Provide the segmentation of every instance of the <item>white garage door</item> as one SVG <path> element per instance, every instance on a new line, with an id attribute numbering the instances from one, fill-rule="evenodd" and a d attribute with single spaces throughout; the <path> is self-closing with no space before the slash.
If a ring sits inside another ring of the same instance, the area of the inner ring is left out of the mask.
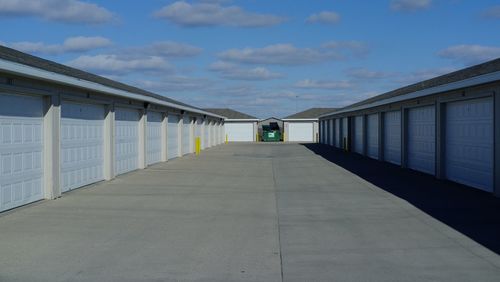
<path id="1" fill-rule="evenodd" d="M 356 153 L 363 154 L 364 149 L 363 134 L 363 121 L 364 117 L 362 116 L 356 116 L 355 119 L 355 123 L 354 150 Z"/>
<path id="2" fill-rule="evenodd" d="M 0 94 L 0 169 L 0 212 L 6 210 L 39 200 L 43 198 L 43 183 L 42 179 L 43 175 L 42 159 L 43 141 L 43 122 L 42 117 L 43 113 L 42 102 L 41 98 Z"/>
<path id="3" fill-rule="evenodd" d="M 332 119 L 330 120 L 329 121 L 329 134 L 330 140 L 329 145 L 332 146 L 334 145 L 335 141 L 334 123 L 334 120 Z"/>
<path id="4" fill-rule="evenodd" d="M 204 144 L 205 148 L 209 148 L 211 146 L 210 141 L 210 132 L 209 121 L 205 120 L 204 125 Z"/>
<path id="5" fill-rule="evenodd" d="M 313 136 L 313 122 L 293 122 L 289 123 L 289 141 L 294 142 L 312 142 L 314 141 Z M 325 132 L 325 136 L 329 136 L 326 130 Z M 325 124 L 325 128 L 327 128 L 327 124 Z"/>
<path id="6" fill-rule="evenodd" d="M 233 123 L 229 122 L 226 122 L 225 127 L 226 125 L 226 133 L 228 136 L 228 141 L 231 142 L 251 142 L 253 141 L 254 131 L 254 127 L 252 122 L 237 122 Z"/>
<path id="7" fill-rule="evenodd" d="M 446 109 L 446 155 L 445 162 L 447 178 L 454 181 L 490 192 L 493 192 L 493 157 L 494 153 L 493 138 L 493 99 L 489 98 L 449 103 Z"/>
<path id="8" fill-rule="evenodd" d="M 168 132 L 167 130 L 168 138 L 168 159 L 172 159 L 178 157 L 179 153 L 179 130 L 178 132 L 179 126 L 178 124 L 179 120 L 179 116 L 170 114 L 168 116 Z"/>
<path id="9" fill-rule="evenodd" d="M 340 119 L 335 119 L 335 145 L 338 149 L 339 148 L 341 147 L 340 138 Z"/>
<path id="10" fill-rule="evenodd" d="M 139 129 L 140 112 L 134 109 L 116 108 L 115 111 L 115 172 L 117 175 L 138 169 Z"/>
<path id="11" fill-rule="evenodd" d="M 147 164 L 150 165 L 161 161 L 161 155 L 162 139 L 161 135 L 162 129 L 162 121 L 163 117 L 162 113 L 158 112 L 148 112 L 147 115 Z"/>
<path id="12" fill-rule="evenodd" d="M 367 155 L 372 158 L 377 159 L 378 159 L 379 153 L 379 115 L 377 114 L 372 114 L 367 116 Z"/>
<path id="13" fill-rule="evenodd" d="M 61 178 L 62 180 L 61 191 L 64 192 L 93 183 L 103 180 L 103 143 L 104 107 L 99 105 L 83 104 L 68 102 L 62 102 L 61 109 Z"/>
<path id="14" fill-rule="evenodd" d="M 384 113 L 384 157 L 385 161 L 393 163 L 399 165 L 401 164 L 401 111 L 392 111 Z"/>
<path id="15" fill-rule="evenodd" d="M 216 122 L 211 122 L 210 126 L 211 140 L 211 144 L 215 146 L 216 144 L 217 146 L 216 140 L 215 123 Z"/>
<path id="16" fill-rule="evenodd" d="M 435 175 L 435 106 L 428 106 L 426 107 L 422 107 L 410 109 L 408 112 L 408 167 L 412 169 Z"/>
<path id="17" fill-rule="evenodd" d="M 182 137 L 182 153 L 183 155 L 191 153 L 191 127 L 190 120 L 189 116 L 184 116 L 183 118 Z"/>

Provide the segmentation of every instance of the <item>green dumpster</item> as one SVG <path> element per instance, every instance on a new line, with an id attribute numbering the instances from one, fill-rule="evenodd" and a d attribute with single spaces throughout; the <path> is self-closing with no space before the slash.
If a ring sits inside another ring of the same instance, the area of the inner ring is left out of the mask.
<path id="1" fill-rule="evenodd" d="M 263 125 L 263 132 L 262 141 L 265 142 L 280 142 L 281 140 L 281 132 L 277 123 L 272 123 L 269 125 Z"/>

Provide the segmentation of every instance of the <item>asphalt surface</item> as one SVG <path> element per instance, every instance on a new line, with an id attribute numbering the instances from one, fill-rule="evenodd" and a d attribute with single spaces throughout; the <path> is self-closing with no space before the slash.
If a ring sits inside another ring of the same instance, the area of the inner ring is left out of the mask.
<path id="1" fill-rule="evenodd" d="M 64 194 L 60 199 L 41 202 L 0 214 L 0 281 L 451 281 L 500 281 L 500 258 L 495 242 L 480 239 L 498 230 L 500 214 L 483 220 L 468 221 L 478 232 L 469 234 L 467 230 L 440 217 L 438 212 L 431 212 L 385 185 L 351 169 L 338 160 L 348 159 L 353 167 L 367 166 L 378 169 L 380 177 L 386 172 L 404 174 L 404 171 L 350 156 L 322 145 L 278 144 L 260 144 L 225 144 L 205 151 L 199 157 L 189 156 L 120 176 L 112 181 L 99 183 Z M 423 175 L 411 174 L 399 182 L 404 190 L 406 181 L 425 184 L 439 191 L 441 183 Z M 472 189 L 445 185 L 448 192 L 438 194 L 444 203 L 453 202 L 455 193 L 473 193 Z M 500 208 L 499 200 L 481 192 L 476 197 L 487 202 L 488 212 Z M 445 206 L 439 210 L 456 211 Z"/>

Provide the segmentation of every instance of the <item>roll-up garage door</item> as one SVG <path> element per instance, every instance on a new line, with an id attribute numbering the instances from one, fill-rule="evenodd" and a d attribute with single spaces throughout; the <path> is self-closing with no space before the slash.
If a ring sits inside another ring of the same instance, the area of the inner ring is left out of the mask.
<path id="1" fill-rule="evenodd" d="M 428 106 L 423 107 L 413 108 L 408 110 L 408 167 L 412 169 L 435 175 L 435 106 Z"/>
<path id="2" fill-rule="evenodd" d="M 356 153 L 363 154 L 364 143 L 363 142 L 363 123 L 364 117 L 362 116 L 356 116 L 354 121 L 355 125 L 354 144 L 354 150 Z"/>
<path id="3" fill-rule="evenodd" d="M 205 148 L 209 148 L 211 146 L 210 141 L 210 136 L 209 123 L 206 119 L 203 125 L 204 127 L 204 143 Z"/>
<path id="4" fill-rule="evenodd" d="M 493 99 L 489 98 L 455 102 L 447 104 L 446 111 L 446 156 L 445 160 L 446 174 L 447 178 L 454 181 L 490 192 L 493 192 L 493 168 L 494 142 L 493 137 L 494 133 L 493 126 Z"/>
<path id="5" fill-rule="evenodd" d="M 161 135 L 163 114 L 159 112 L 154 112 L 152 111 L 147 113 L 147 164 L 150 165 L 161 161 L 161 155 L 162 139 Z"/>
<path id="6" fill-rule="evenodd" d="M 367 156 L 372 157 L 370 158 L 378 159 L 379 153 L 379 115 L 377 114 L 372 114 L 367 116 L 367 131 L 366 129 L 367 135 Z"/>
<path id="7" fill-rule="evenodd" d="M 341 147 L 340 142 L 340 119 L 335 119 L 335 145 L 338 149 L 339 148 Z"/>
<path id="8" fill-rule="evenodd" d="M 332 119 L 330 120 L 329 121 L 329 132 L 330 140 L 329 145 L 332 146 L 334 145 L 335 141 L 334 124 L 334 120 Z"/>
<path id="9" fill-rule="evenodd" d="M 197 118 L 196 120 L 195 135 L 196 138 L 200 138 L 200 150 L 202 147 L 203 142 L 202 129 L 202 120 L 201 118 Z"/>
<path id="10" fill-rule="evenodd" d="M 225 127 L 226 125 L 226 133 L 228 136 L 228 141 L 231 142 L 251 142 L 253 141 L 254 131 L 254 127 L 252 122 L 233 122 L 235 123 L 226 122 Z"/>
<path id="11" fill-rule="evenodd" d="M 43 106 L 42 99 L 37 97 L 7 95 L 2 93 L 0 96 L 0 169 L 0 212 L 6 210 L 39 200 L 43 198 L 43 162 L 42 158 L 43 144 Z"/>
<path id="12" fill-rule="evenodd" d="M 313 123 L 311 122 L 292 122 L 290 123 L 289 124 L 289 141 L 294 142 L 313 142 Z M 324 135 L 328 135 L 326 130 Z M 325 128 L 327 128 L 326 125 Z"/>
<path id="13" fill-rule="evenodd" d="M 327 121 L 323 120 L 321 122 L 321 133 L 320 137 L 321 141 L 322 144 L 326 144 L 327 143 L 326 141 L 327 137 L 326 126 L 326 122 Z"/>
<path id="14" fill-rule="evenodd" d="M 63 101 L 61 107 L 61 178 L 62 180 L 61 191 L 64 192 L 103 180 L 103 143 L 104 107 L 100 105 L 84 104 Z"/>
<path id="15" fill-rule="evenodd" d="M 168 136 L 168 159 L 172 159 L 178 157 L 179 155 L 179 126 L 178 124 L 179 120 L 179 116 L 170 114 L 168 116 L 168 128 L 167 132 Z"/>
<path id="16" fill-rule="evenodd" d="M 342 147 L 345 148 L 344 146 L 347 146 L 349 140 L 348 135 L 348 118 L 342 118 Z"/>
<path id="17" fill-rule="evenodd" d="M 183 118 L 182 143 L 182 153 L 183 155 L 191 153 L 191 146 L 190 148 L 191 142 L 191 122 L 189 116 L 184 116 Z"/>
<path id="18" fill-rule="evenodd" d="M 139 122 L 141 114 L 137 109 L 115 108 L 115 172 L 117 175 L 138 169 L 139 136 Z"/>
<path id="19" fill-rule="evenodd" d="M 211 144 L 214 146 L 218 144 L 216 143 L 215 128 L 215 122 L 211 122 L 210 125 L 211 140 Z"/>
<path id="20" fill-rule="evenodd" d="M 384 113 L 384 157 L 385 161 L 393 163 L 399 165 L 401 164 L 401 111 L 392 111 Z"/>

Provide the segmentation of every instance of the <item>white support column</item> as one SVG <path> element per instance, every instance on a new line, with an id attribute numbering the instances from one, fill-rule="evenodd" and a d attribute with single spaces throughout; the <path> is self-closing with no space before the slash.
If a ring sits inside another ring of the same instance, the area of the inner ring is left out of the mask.
<path id="1" fill-rule="evenodd" d="M 139 154 L 138 158 L 139 164 L 139 169 L 143 169 L 147 167 L 147 159 L 146 161 L 147 153 L 147 121 L 147 112 L 143 109 L 141 115 L 139 122 Z"/>
<path id="2" fill-rule="evenodd" d="M 161 161 L 164 162 L 168 161 L 168 115 L 165 113 L 162 114 L 161 134 Z"/>
<path id="3" fill-rule="evenodd" d="M 195 144 L 194 139 L 195 141 L 195 134 L 196 118 L 190 118 L 190 126 L 189 130 L 190 134 L 190 153 L 194 153 L 195 151 Z"/>
<path id="4" fill-rule="evenodd" d="M 201 149 L 204 150 L 205 148 L 205 124 L 206 118 L 203 118 L 201 123 L 200 124 L 200 132 L 201 142 L 200 140 Z"/>
<path id="5" fill-rule="evenodd" d="M 111 104 L 106 106 L 106 116 L 104 122 L 104 172 L 103 172 L 105 180 L 110 180 L 115 178 L 115 167 L 114 169 L 115 161 L 114 163 L 115 157 L 115 114 L 114 105 Z"/>
<path id="6" fill-rule="evenodd" d="M 60 132 L 61 110 L 60 96 L 55 95 L 50 97 L 46 97 L 44 102 L 45 104 L 45 112 L 43 124 L 44 129 L 43 152 L 44 157 L 43 168 L 44 174 L 43 178 L 44 184 L 44 199 L 54 199 L 61 196 L 61 184 L 60 147 Z"/>

